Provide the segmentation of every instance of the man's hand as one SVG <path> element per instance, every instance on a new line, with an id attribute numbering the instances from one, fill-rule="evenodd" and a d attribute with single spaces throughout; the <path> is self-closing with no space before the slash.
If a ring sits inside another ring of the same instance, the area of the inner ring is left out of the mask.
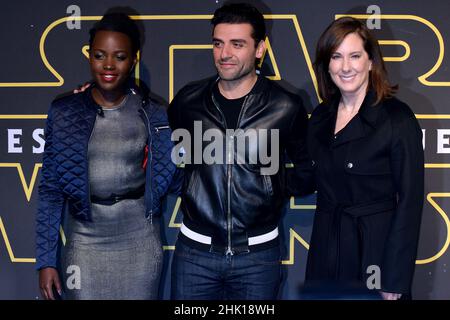
<path id="1" fill-rule="evenodd" d="M 80 85 L 78 89 L 74 89 L 73 92 L 75 94 L 84 92 L 86 89 L 90 87 L 91 83 L 87 82 L 89 83 L 85 83 L 85 84 L 81 86 Z"/>
<path id="2" fill-rule="evenodd" d="M 62 288 L 60 280 L 56 269 L 51 267 L 47 267 L 39 271 L 39 285 L 42 297 L 46 300 L 55 300 L 55 297 L 53 293 L 53 287 L 55 287 L 59 295 L 63 294 L 62 293 Z"/>

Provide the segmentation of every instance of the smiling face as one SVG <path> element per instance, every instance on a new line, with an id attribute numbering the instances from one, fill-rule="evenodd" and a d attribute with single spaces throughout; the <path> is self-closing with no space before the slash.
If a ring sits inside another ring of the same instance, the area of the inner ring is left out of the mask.
<path id="1" fill-rule="evenodd" d="M 131 41 L 128 36 L 119 32 L 101 30 L 96 33 L 90 51 L 89 61 L 92 75 L 99 89 L 109 93 L 122 91 L 129 76 L 130 72 L 136 61 L 135 55 L 133 54 Z"/>
<path id="2" fill-rule="evenodd" d="M 255 47 L 255 41 L 252 37 L 253 27 L 248 23 L 238 23 L 234 24 L 226 23 L 221 23 L 215 26 L 213 34 L 213 54 L 216 68 L 221 79 L 225 81 L 233 81 L 240 80 L 246 77 L 255 75 L 255 62 L 257 58 L 261 58 L 264 52 L 264 40 Z"/>
<path id="3" fill-rule="evenodd" d="M 329 72 L 332 80 L 339 89 L 342 95 L 365 95 L 369 81 L 369 72 L 372 67 L 372 62 L 364 48 L 363 41 L 359 35 L 355 33 L 352 33 L 347 35 L 337 49 L 331 56 L 329 64 Z"/>

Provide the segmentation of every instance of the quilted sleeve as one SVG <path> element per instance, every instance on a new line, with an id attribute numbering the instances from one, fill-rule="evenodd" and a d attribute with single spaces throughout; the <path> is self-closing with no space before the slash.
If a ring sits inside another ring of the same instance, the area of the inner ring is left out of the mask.
<path id="1" fill-rule="evenodd" d="M 171 140 L 171 130 L 169 126 L 166 110 L 161 106 L 155 104 L 152 107 L 152 111 L 150 115 L 150 126 L 153 136 L 151 149 L 152 157 L 151 167 L 152 173 L 153 212 L 160 212 L 162 200 L 172 188 L 172 183 L 176 168 L 175 164 L 172 162 L 171 155 L 173 144 Z"/>
<path id="2" fill-rule="evenodd" d="M 39 200 L 38 201 L 38 209 L 36 217 L 36 269 L 38 270 L 47 267 L 56 267 L 57 256 L 57 249 L 59 237 L 59 228 L 65 200 L 62 190 L 59 186 L 56 169 L 56 159 L 57 153 L 54 146 L 54 134 L 53 130 L 54 112 L 53 104 L 49 111 L 47 121 L 45 133 L 45 145 L 40 183 L 38 189 Z"/>

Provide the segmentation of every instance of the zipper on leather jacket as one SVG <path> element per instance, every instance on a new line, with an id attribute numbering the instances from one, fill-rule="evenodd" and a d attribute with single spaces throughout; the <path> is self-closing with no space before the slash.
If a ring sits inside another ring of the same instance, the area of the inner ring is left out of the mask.
<path id="1" fill-rule="evenodd" d="M 233 253 L 231 245 L 231 231 L 232 227 L 231 206 L 231 184 L 232 166 L 230 163 L 232 159 L 233 155 L 233 154 L 230 150 L 230 145 L 234 145 L 234 135 L 227 137 L 227 141 L 229 153 L 227 155 L 227 162 L 228 160 L 227 169 L 227 238 L 228 236 L 227 241 L 228 245 L 227 248 L 226 255 L 233 255 Z"/>
<path id="2" fill-rule="evenodd" d="M 230 135 L 232 136 L 226 137 L 228 146 L 227 151 L 228 149 L 227 160 L 228 164 L 227 165 L 227 246 L 226 255 L 233 255 L 234 253 L 232 249 L 231 236 L 232 227 L 231 204 L 231 187 L 232 169 L 232 165 L 231 163 L 234 157 L 234 135 Z M 221 115 L 225 125 L 225 128 L 228 129 L 228 124 L 227 126 L 226 119 L 223 113 L 220 108 L 219 109 L 213 94 L 212 97 L 213 103 Z M 245 107 L 248 96 L 246 96 L 242 105 L 238 119 L 237 128 L 239 128 L 240 121 Z M 229 147 L 233 146 L 233 148 Z"/>
<path id="3" fill-rule="evenodd" d="M 152 135 L 151 131 L 149 118 L 147 113 L 142 105 L 141 104 L 141 108 L 145 117 L 147 121 L 147 128 L 149 136 L 149 147 L 148 156 L 149 158 L 147 166 L 147 170 L 150 170 L 150 178 L 147 186 L 147 180 L 146 183 L 146 188 L 148 187 L 150 191 L 149 190 L 150 197 L 150 201 L 149 205 L 152 206 L 153 204 L 152 183 L 152 170 L 151 166 L 152 162 L 152 154 L 151 150 L 152 140 Z M 148 213 L 150 214 L 146 217 L 150 224 L 153 224 L 153 208 L 151 207 Z"/>
<path id="4" fill-rule="evenodd" d="M 231 165 L 227 163 L 227 246 L 226 255 L 233 255 L 233 252 L 231 246 L 231 226 L 232 228 L 231 221 L 231 185 Z M 220 114 L 222 118 L 225 128 L 225 134 L 228 127 L 225 116 L 224 115 L 222 111 L 217 104 L 216 100 L 215 99 L 213 94 L 212 96 L 212 100 L 214 105 Z M 227 141 L 227 145 L 229 142 L 228 138 L 230 137 L 226 136 Z M 228 161 L 230 155 L 228 153 L 227 155 L 227 159 Z M 233 141 L 233 138 L 230 140 Z M 229 147 L 228 150 L 230 150 Z"/>

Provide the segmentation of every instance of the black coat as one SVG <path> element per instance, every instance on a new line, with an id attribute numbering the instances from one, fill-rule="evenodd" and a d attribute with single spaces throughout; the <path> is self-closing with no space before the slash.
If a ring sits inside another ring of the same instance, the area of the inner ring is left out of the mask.
<path id="1" fill-rule="evenodd" d="M 367 279 L 374 271 L 367 272 L 367 267 L 372 265 L 379 266 L 381 273 L 381 291 L 409 294 L 414 271 L 422 212 L 424 188 L 424 156 L 422 144 L 422 131 L 413 113 L 407 105 L 395 98 L 387 99 L 374 106 L 375 95 L 369 91 L 358 113 L 343 130 L 334 137 L 334 131 L 340 96 L 328 105 L 322 104 L 315 109 L 309 123 L 308 145 L 311 157 L 316 169 L 317 204 L 306 273 L 306 280 L 333 281 L 337 280 L 347 283 L 355 282 L 365 286 Z"/>

